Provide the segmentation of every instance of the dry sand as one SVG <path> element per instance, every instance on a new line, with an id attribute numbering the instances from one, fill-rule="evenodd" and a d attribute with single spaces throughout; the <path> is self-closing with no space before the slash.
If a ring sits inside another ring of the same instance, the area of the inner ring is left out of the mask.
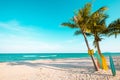
<path id="1" fill-rule="evenodd" d="M 87 58 L 88 59 L 65 59 L 49 60 L 40 60 L 32 61 L 16 62 L 10 62 L 0 63 L 0 80 L 120 80 L 120 57 L 115 57 L 114 59 L 117 71 L 117 75 L 116 76 L 112 76 L 111 70 L 105 71 L 104 70 L 94 71 L 94 68 L 91 59 Z"/>

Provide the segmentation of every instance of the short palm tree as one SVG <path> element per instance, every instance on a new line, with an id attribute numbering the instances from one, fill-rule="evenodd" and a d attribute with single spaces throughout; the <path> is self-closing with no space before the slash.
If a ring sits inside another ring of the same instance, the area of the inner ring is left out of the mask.
<path id="1" fill-rule="evenodd" d="M 85 8 L 80 9 L 76 15 L 72 18 L 72 22 L 68 22 L 62 23 L 63 26 L 67 26 L 71 28 L 77 28 L 78 30 L 74 33 L 77 34 L 82 33 L 83 36 L 86 43 L 87 49 L 88 47 L 88 52 L 92 50 L 90 49 L 86 35 L 87 32 L 89 31 L 87 27 L 89 24 L 88 24 L 90 19 L 91 13 L 91 3 L 87 3 L 84 7 Z M 95 69 L 98 70 L 98 68 L 95 62 L 93 55 L 90 55 L 94 65 Z"/>
<path id="2" fill-rule="evenodd" d="M 102 64 L 100 64 L 104 70 L 108 70 L 107 62 L 106 59 L 101 52 L 100 48 L 99 43 L 102 39 L 101 36 L 106 29 L 107 28 L 105 22 L 107 17 L 108 16 L 103 13 L 106 8 L 104 7 L 103 7 L 98 10 L 101 10 L 99 14 L 99 11 L 97 11 L 97 15 L 98 13 L 97 17 L 95 12 L 95 18 L 94 15 L 92 17 L 90 21 L 89 20 L 90 24 L 89 27 L 88 27 L 90 31 L 90 32 L 94 37 L 94 44 L 97 49 L 98 52 L 102 60 Z"/>
<path id="3" fill-rule="evenodd" d="M 101 49 L 100 51 L 99 41 L 100 41 L 103 39 L 101 38 L 100 37 L 103 32 L 104 31 L 105 31 L 107 27 L 106 26 L 106 20 L 108 16 L 109 15 L 104 14 L 104 11 L 108 8 L 105 7 L 103 7 L 101 8 L 95 12 L 94 13 L 92 16 L 90 22 L 89 20 L 89 24 L 90 24 L 88 28 L 89 28 L 91 34 L 93 34 L 94 38 L 94 44 L 97 49 L 97 50 L 99 54 L 100 56 L 101 54 Z"/>
<path id="4" fill-rule="evenodd" d="M 106 20 L 108 16 L 105 14 L 104 13 L 105 10 L 107 10 L 107 7 L 101 7 L 101 8 L 97 10 L 97 11 L 92 14 L 90 19 L 88 28 L 90 33 L 94 36 L 94 44 L 97 49 L 98 52 L 101 58 L 102 62 L 100 65 L 101 65 L 104 70 L 108 70 L 107 62 L 105 57 L 104 56 L 101 52 L 100 48 L 99 43 L 102 39 L 101 36 L 106 29 L 107 28 L 105 22 L 106 24 Z"/>
<path id="5" fill-rule="evenodd" d="M 108 27 L 104 30 L 103 30 L 102 34 L 104 34 L 108 36 L 116 35 L 115 36 L 116 39 L 119 33 L 120 35 L 120 19 L 118 19 L 108 25 Z M 102 64 L 106 64 L 106 62 L 105 57 L 103 61 L 105 62 Z M 106 69 L 106 71 L 108 67 L 106 66 L 102 69 Z M 103 57 L 102 55 L 101 57 Z"/>

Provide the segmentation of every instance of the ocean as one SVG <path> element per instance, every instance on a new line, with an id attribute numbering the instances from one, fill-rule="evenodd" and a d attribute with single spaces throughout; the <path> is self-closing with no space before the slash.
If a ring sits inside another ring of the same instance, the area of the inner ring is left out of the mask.
<path id="1" fill-rule="evenodd" d="M 91 57 L 86 53 L 0 53 L 0 62 L 13 62 L 20 61 L 33 60 L 37 60 L 50 59 L 54 60 L 55 59 L 59 59 L 74 58 L 86 58 Z M 116 56 L 120 56 L 120 53 L 102 53 L 106 56 L 110 56 L 108 55 Z M 96 56 L 96 52 L 94 55 Z"/>

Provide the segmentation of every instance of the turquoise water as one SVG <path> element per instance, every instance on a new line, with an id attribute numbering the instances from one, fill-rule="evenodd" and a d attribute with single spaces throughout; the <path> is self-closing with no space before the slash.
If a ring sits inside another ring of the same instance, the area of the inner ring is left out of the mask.
<path id="1" fill-rule="evenodd" d="M 20 61 L 33 60 L 48 59 L 55 59 L 70 58 L 86 58 L 90 56 L 86 53 L 23 53 L 25 54 L 21 53 L 15 53 L 17 54 L 13 53 L 15 54 L 10 53 L 6 54 L 7 53 L 2 54 L 1 52 L 0 57 L 0 62 L 9 62 Z M 111 54 L 113 56 L 120 56 L 120 53 L 104 53 L 105 56 L 109 56 Z"/>

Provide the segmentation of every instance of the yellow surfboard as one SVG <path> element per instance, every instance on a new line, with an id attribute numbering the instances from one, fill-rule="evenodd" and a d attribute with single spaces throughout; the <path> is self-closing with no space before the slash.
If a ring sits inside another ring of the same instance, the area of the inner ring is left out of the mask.
<path id="1" fill-rule="evenodd" d="M 100 55 L 102 60 L 102 66 L 103 70 L 108 70 L 108 67 L 106 58 L 102 55 Z"/>

